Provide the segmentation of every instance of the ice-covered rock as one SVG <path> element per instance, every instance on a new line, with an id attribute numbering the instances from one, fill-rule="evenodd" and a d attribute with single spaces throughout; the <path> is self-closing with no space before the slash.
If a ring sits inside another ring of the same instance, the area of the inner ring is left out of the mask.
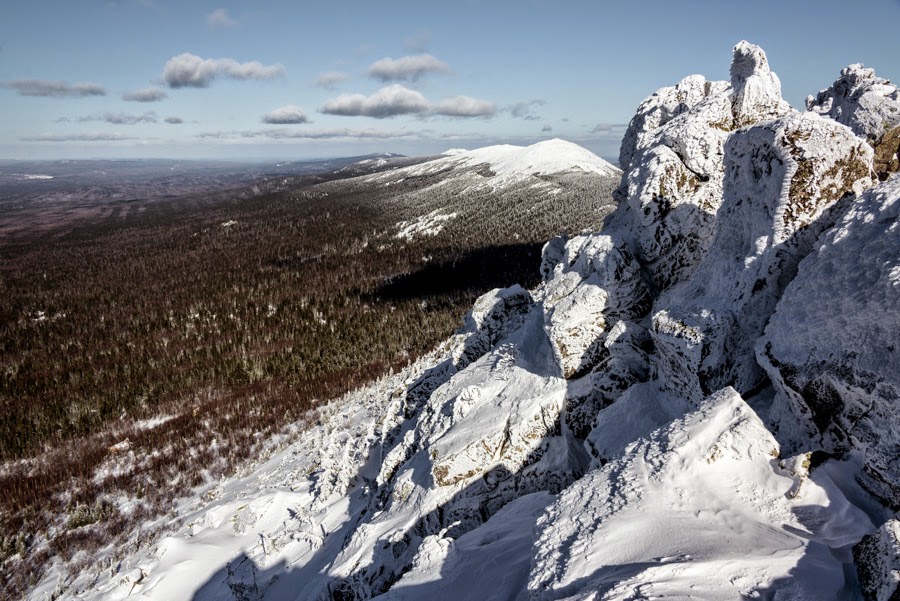
<path id="1" fill-rule="evenodd" d="M 639 260 L 646 266 L 656 290 L 664 290 L 687 278 L 706 253 L 715 230 L 716 214 L 722 201 L 725 141 L 734 128 L 786 114 L 791 108 L 782 100 L 778 78 L 769 68 L 765 53 L 757 46 L 742 41 L 734 49 L 730 82 L 707 82 L 698 76 L 690 76 L 673 88 L 664 88 L 643 102 L 624 137 L 620 161 L 625 172 L 618 194 L 627 206 L 617 216 L 630 223 L 631 235 Z"/>
<path id="2" fill-rule="evenodd" d="M 821 90 L 816 96 L 809 96 L 806 101 L 807 110 L 829 117 L 851 128 L 855 134 L 871 141 L 877 140 L 890 130 L 900 125 L 900 90 L 887 80 L 877 76 L 874 69 L 867 68 L 860 64 L 854 64 L 842 69 L 839 77 L 829 88 Z"/>
<path id="3" fill-rule="evenodd" d="M 716 234 L 708 254 L 689 281 L 664 293 L 655 305 L 652 330 L 657 352 L 654 361 L 660 379 L 667 387 L 697 400 L 729 384 L 744 393 L 759 383 L 763 374 L 755 360 L 753 347 L 801 258 L 811 250 L 817 236 L 837 219 L 834 204 L 860 193 L 870 185 L 871 148 L 844 126 L 813 114 L 796 112 L 789 116 L 766 122 L 733 133 L 725 147 L 724 201 L 718 212 Z"/>
<path id="4" fill-rule="evenodd" d="M 841 451 L 855 446 L 865 451 L 867 486 L 895 505 L 900 504 L 900 466 L 897 461 L 900 442 L 900 353 L 897 348 L 900 317 L 900 179 L 893 178 L 872 189 L 855 201 L 841 220 L 823 237 L 816 250 L 799 265 L 798 273 L 787 288 L 756 347 L 759 360 L 777 388 L 774 424 L 799 418 L 804 431 L 796 435 L 797 446 L 822 444 L 829 451 Z"/>
<path id="5" fill-rule="evenodd" d="M 860 64 L 853 64 L 843 69 L 839 78 L 828 88 L 820 91 L 815 97 L 809 96 L 806 102 L 807 110 L 829 117 L 851 128 L 855 134 L 866 139 L 875 149 L 875 172 L 883 182 L 891 173 L 900 171 L 900 90 L 887 80 L 877 76 L 873 69 L 864 67 Z"/>
<path id="6" fill-rule="evenodd" d="M 519 285 L 514 285 L 508 288 L 492 290 L 479 297 L 464 318 L 462 332 L 465 336 L 464 342 L 458 346 L 455 353 L 456 367 L 460 369 L 485 354 L 512 331 L 521 326 L 533 302 L 531 294 Z"/>
<path id="7" fill-rule="evenodd" d="M 640 277 L 639 266 L 626 245 L 609 236 L 594 234 L 576 237 L 565 242 L 562 249 L 556 248 L 564 242 L 557 238 L 546 245 L 543 262 L 546 282 L 542 292 L 545 327 L 558 357 L 564 376 L 568 378 L 581 373 L 597 364 L 605 352 L 605 335 L 619 319 L 631 320 L 642 317 L 649 308 L 649 295 Z M 551 269 L 552 257 L 558 257 Z"/>
<path id="8" fill-rule="evenodd" d="M 853 555 L 862 591 L 867 601 L 900 601 L 900 520 L 896 517 L 889 520 L 873 533 L 865 536 L 853 549 Z"/>
<path id="9" fill-rule="evenodd" d="M 746 41 L 741 41 L 733 48 L 733 59 L 730 71 L 732 91 L 732 108 L 736 127 L 741 127 L 782 116 L 792 109 L 782 98 L 780 81 L 775 73 L 771 71 L 766 55 L 761 48 Z"/>

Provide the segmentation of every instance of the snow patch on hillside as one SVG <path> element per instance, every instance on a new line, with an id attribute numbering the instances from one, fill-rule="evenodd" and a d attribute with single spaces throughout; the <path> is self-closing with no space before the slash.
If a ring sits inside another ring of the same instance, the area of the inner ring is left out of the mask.
<path id="1" fill-rule="evenodd" d="M 399 231 L 395 234 L 395 238 L 410 241 L 418 237 L 425 236 L 434 236 L 440 233 L 449 221 L 457 217 L 457 213 L 445 213 L 439 209 L 410 221 L 404 221 L 398 222 L 396 226 Z"/>

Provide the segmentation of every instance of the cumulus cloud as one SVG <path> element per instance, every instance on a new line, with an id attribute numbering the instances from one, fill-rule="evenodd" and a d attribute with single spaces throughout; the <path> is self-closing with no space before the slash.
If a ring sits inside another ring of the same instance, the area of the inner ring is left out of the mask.
<path id="1" fill-rule="evenodd" d="M 154 102 L 159 101 L 167 97 L 167 94 L 163 91 L 154 87 L 149 87 L 142 89 L 123 93 L 121 98 L 125 101 L 142 102 Z"/>
<path id="2" fill-rule="evenodd" d="M 106 94 L 104 87 L 94 83 L 76 83 L 72 84 L 62 81 L 36 80 L 14 80 L 2 84 L 2 86 L 16 91 L 23 96 L 52 97 L 60 98 L 69 97 L 79 97 L 102 96 Z"/>
<path id="3" fill-rule="evenodd" d="M 498 109 L 493 102 L 475 99 L 467 96 L 457 96 L 446 98 L 436 104 L 432 109 L 435 114 L 456 117 L 486 117 L 494 115 Z"/>
<path id="4" fill-rule="evenodd" d="M 169 124 L 180 124 L 184 123 L 184 120 L 178 117 L 174 116 L 169 116 L 164 119 L 165 122 Z"/>
<path id="5" fill-rule="evenodd" d="M 533 107 L 542 106 L 546 104 L 546 101 L 540 99 L 536 99 L 525 102 L 519 102 L 506 106 L 503 110 L 509 113 L 512 117 L 532 121 L 541 119 L 538 115 L 533 112 Z"/>
<path id="6" fill-rule="evenodd" d="M 270 124 L 300 124 L 307 123 L 308 119 L 306 115 L 299 107 L 292 105 L 288 105 L 278 108 L 262 116 L 262 122 Z"/>
<path id="7" fill-rule="evenodd" d="M 386 118 L 406 114 L 419 114 L 427 112 L 430 107 L 428 102 L 422 94 L 416 91 L 408 89 L 398 83 L 383 88 L 368 96 L 361 94 L 342 94 L 335 99 L 329 101 L 319 110 L 323 113 L 335 115 L 350 116 L 367 116 L 377 118 Z"/>
<path id="8" fill-rule="evenodd" d="M 227 9 L 219 8 L 208 14 L 206 18 L 207 24 L 213 27 L 223 27 L 227 28 L 236 26 L 239 23 L 231 17 Z"/>
<path id="9" fill-rule="evenodd" d="M 34 136 L 20 138 L 21 141 L 54 142 L 61 142 L 80 141 L 84 142 L 105 141 L 121 141 L 136 140 L 137 138 L 116 133 L 94 132 L 88 133 L 66 134 L 45 134 Z"/>
<path id="10" fill-rule="evenodd" d="M 429 54 L 421 54 L 402 57 L 398 59 L 384 58 L 373 63 L 368 70 L 369 76 L 385 81 L 394 81 L 407 80 L 414 81 L 427 74 L 436 73 L 448 73 L 450 70 L 448 65 Z"/>
<path id="11" fill-rule="evenodd" d="M 231 58 L 205 59 L 190 53 L 184 53 L 169 59 L 165 65 L 162 78 L 170 88 L 194 87 L 201 88 L 208 87 L 212 81 L 219 77 L 227 77 L 240 80 L 263 80 L 276 78 L 285 74 L 285 70 L 282 64 L 264 65 L 257 61 L 252 61 L 241 63 Z"/>
<path id="12" fill-rule="evenodd" d="M 340 83 L 350 78 L 349 75 L 343 72 L 337 71 L 333 71 L 320 74 L 314 83 L 315 86 L 327 89 L 333 89 Z"/>
<path id="13" fill-rule="evenodd" d="M 553 128 L 549 125 L 545 125 L 542 129 L 541 131 L 545 133 L 552 132 L 553 130 Z"/>

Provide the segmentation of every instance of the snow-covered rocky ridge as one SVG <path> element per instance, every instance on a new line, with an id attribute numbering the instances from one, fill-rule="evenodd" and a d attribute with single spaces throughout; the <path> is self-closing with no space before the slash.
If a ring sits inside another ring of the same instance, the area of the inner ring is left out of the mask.
<path id="1" fill-rule="evenodd" d="M 619 205 L 602 232 L 552 240 L 544 247 L 541 285 L 530 291 L 517 286 L 485 294 L 471 309 L 460 332 L 427 360 L 323 408 L 318 424 L 298 442 L 243 477 L 223 483 L 178 507 L 172 535 L 68 582 L 67 596 L 82 599 L 644 599 L 890 599 L 900 578 L 897 508 L 900 504 L 899 436 L 900 360 L 894 342 L 900 332 L 900 177 L 896 168 L 900 99 L 896 88 L 860 66 L 850 66 L 801 113 L 782 101 L 779 81 L 760 48 L 742 41 L 735 47 L 730 82 L 710 82 L 695 74 L 643 101 L 622 142 Z M 32 593 L 38 599 L 57 585 L 52 576 Z"/>

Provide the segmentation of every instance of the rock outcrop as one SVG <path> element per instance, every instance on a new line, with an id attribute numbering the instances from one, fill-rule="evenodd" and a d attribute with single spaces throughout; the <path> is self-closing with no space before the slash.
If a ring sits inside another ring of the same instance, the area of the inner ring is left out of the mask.
<path id="1" fill-rule="evenodd" d="M 851 198 L 870 185 L 872 149 L 844 126 L 813 114 L 796 112 L 791 115 L 755 125 L 733 133 L 725 147 L 726 170 L 723 187 L 724 200 L 716 219 L 717 230 L 708 254 L 689 282 L 664 294 L 656 304 L 652 332 L 658 353 L 655 362 L 660 379 L 668 388 L 698 399 L 725 386 L 733 386 L 743 393 L 759 384 L 763 374 L 755 360 L 753 347 L 801 258 L 809 253 L 818 235 L 837 219 L 836 203 Z"/>
<path id="2" fill-rule="evenodd" d="M 826 451 L 838 453 L 857 448 L 866 453 L 865 485 L 893 504 L 900 505 L 900 466 L 896 463 L 900 446 L 900 352 L 897 347 L 900 321 L 900 179 L 894 178 L 872 189 L 855 201 L 841 220 L 820 241 L 817 249 L 800 264 L 796 278 L 789 284 L 757 345 L 758 358 L 778 390 L 773 423 L 799 421 L 804 431 L 795 435 L 796 447 L 822 445 Z"/>
<path id="3" fill-rule="evenodd" d="M 862 591 L 867 601 L 900 601 L 900 521 L 896 517 L 883 524 L 875 533 L 865 536 L 853 549 L 853 555 Z"/>
<path id="4" fill-rule="evenodd" d="M 628 446 L 620 456 L 569 486 L 538 520 L 534 557 L 527 587 L 531 599 L 591 599 L 622 600 L 639 598 L 718 599 L 756 598 L 762 590 L 784 599 L 837 599 L 845 581 L 840 562 L 828 552 L 826 545 L 846 544 L 861 536 L 870 522 L 861 511 L 842 504 L 847 513 L 823 519 L 810 530 L 801 523 L 785 493 L 795 484 L 790 476 L 776 467 L 778 444 L 755 413 L 733 389 L 725 389 L 703 401 L 696 410 Z M 819 580 L 788 577 L 803 556 L 821 565 Z M 839 540 L 829 540 L 837 523 L 844 529 Z M 729 555 L 720 551 L 723 540 L 728 540 Z"/>
<path id="5" fill-rule="evenodd" d="M 830 87 L 819 92 L 815 97 L 809 96 L 806 103 L 808 110 L 831 118 L 851 128 L 855 134 L 866 139 L 875 149 L 875 173 L 883 181 L 892 173 L 900 171 L 900 90 L 885 79 L 878 77 L 873 69 L 854 64 L 843 69 L 840 76 Z"/>

